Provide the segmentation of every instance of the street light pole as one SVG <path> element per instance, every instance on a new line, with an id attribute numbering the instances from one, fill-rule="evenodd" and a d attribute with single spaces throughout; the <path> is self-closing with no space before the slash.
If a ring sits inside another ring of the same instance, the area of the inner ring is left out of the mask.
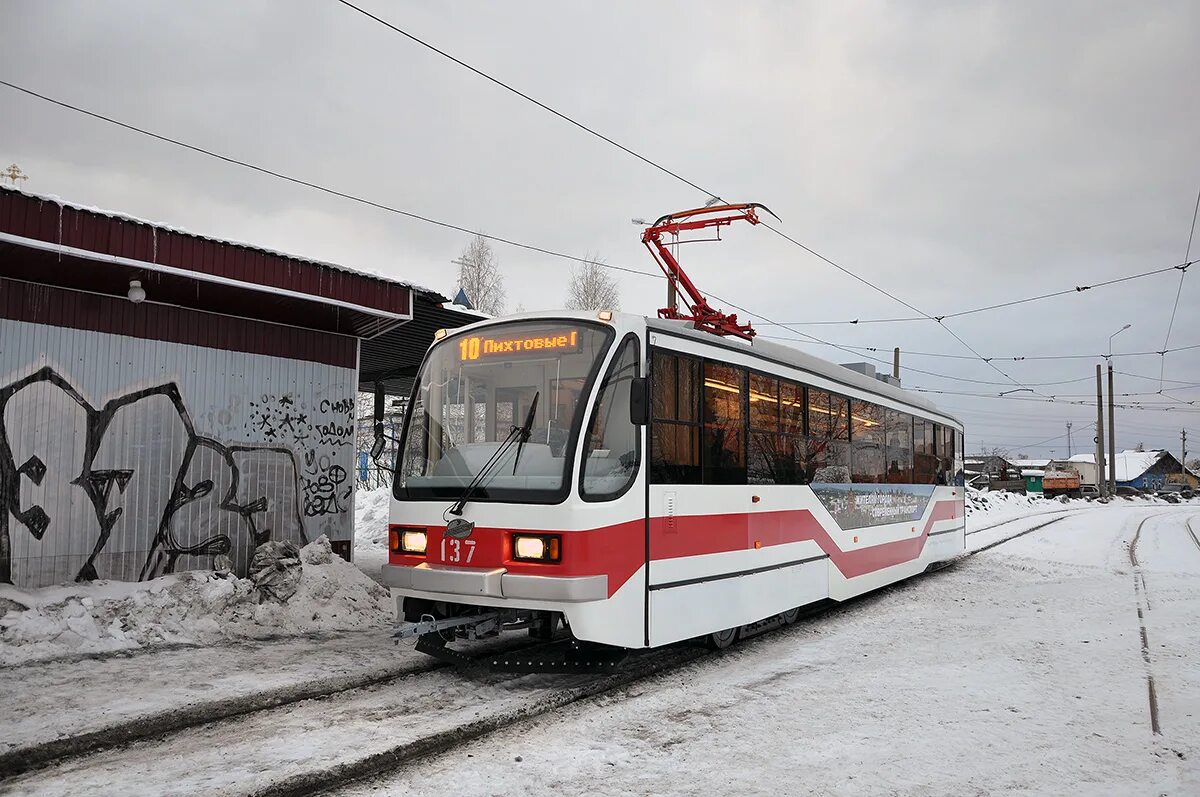
<path id="1" fill-rule="evenodd" d="M 1108 391 L 1108 408 L 1109 478 L 1109 495 L 1115 495 L 1116 485 L 1116 450 L 1114 416 L 1114 374 L 1110 358 L 1107 369 Z"/>
<path id="2" fill-rule="evenodd" d="M 1100 497 L 1105 496 L 1104 455 L 1105 451 L 1104 440 L 1104 414 L 1102 372 L 1101 364 L 1096 363 L 1097 416 L 1097 427 L 1095 456 L 1097 490 Z"/>
<path id="3" fill-rule="evenodd" d="M 1132 324 L 1125 324 L 1124 326 L 1109 336 L 1107 359 L 1111 362 L 1112 350 L 1112 340 L 1115 336 L 1128 329 L 1131 328 Z"/>
<path id="4" fill-rule="evenodd" d="M 1108 421 L 1109 463 L 1108 479 L 1110 495 L 1115 495 L 1116 483 L 1116 452 L 1115 429 L 1114 396 L 1114 377 L 1111 359 L 1112 353 L 1112 341 L 1115 336 L 1130 328 L 1131 324 L 1127 323 L 1118 330 L 1109 336 L 1107 362 L 1108 392 Z"/>

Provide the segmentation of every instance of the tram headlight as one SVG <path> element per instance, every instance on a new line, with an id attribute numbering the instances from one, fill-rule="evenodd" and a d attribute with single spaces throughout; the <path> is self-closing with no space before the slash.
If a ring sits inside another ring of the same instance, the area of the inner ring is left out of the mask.
<path id="1" fill-rule="evenodd" d="M 425 530 L 408 528 L 401 526 L 389 526 L 389 547 L 392 552 L 411 555 L 424 555 L 427 547 L 427 534 Z"/>
<path id="2" fill-rule="evenodd" d="M 561 562 L 561 535 L 513 533 L 513 559 L 521 561 L 552 562 Z"/>

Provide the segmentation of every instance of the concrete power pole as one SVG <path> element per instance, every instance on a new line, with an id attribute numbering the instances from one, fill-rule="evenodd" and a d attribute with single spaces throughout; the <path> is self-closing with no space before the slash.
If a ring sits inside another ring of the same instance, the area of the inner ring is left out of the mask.
<path id="1" fill-rule="evenodd" d="M 1068 454 L 1068 460 L 1071 458 L 1072 454 L 1071 431 L 1072 429 L 1072 422 L 1067 422 L 1066 425 L 1067 432 Z"/>
<path id="2" fill-rule="evenodd" d="M 1096 369 L 1097 413 L 1095 458 L 1097 490 L 1100 497 L 1106 495 L 1104 428 L 1104 413 L 1102 371 L 1101 365 L 1097 362 Z"/>
<path id="3" fill-rule="evenodd" d="M 1116 451 L 1114 417 L 1114 379 L 1112 363 L 1110 358 L 1107 366 L 1108 390 L 1108 428 L 1109 460 L 1108 464 L 1109 470 L 1109 495 L 1115 495 L 1116 485 Z"/>
<path id="4" fill-rule="evenodd" d="M 1186 476 L 1186 463 L 1187 451 L 1186 447 L 1187 433 L 1186 429 L 1181 429 L 1181 475 Z M 1186 484 L 1186 478 L 1184 480 Z"/>

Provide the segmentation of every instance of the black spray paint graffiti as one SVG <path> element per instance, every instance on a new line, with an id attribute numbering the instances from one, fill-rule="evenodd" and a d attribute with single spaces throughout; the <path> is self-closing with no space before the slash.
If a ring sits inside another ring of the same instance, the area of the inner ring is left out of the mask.
<path id="1" fill-rule="evenodd" d="M 74 575 L 78 581 L 107 577 L 148 579 L 174 570 L 180 557 L 226 555 L 236 548 L 237 558 L 246 558 L 253 547 L 271 538 L 307 543 L 300 513 L 299 473 L 293 452 L 287 447 L 229 445 L 197 435 L 177 385 L 170 383 L 132 392 L 94 409 L 67 380 L 49 367 L 0 389 L 0 581 L 12 582 L 12 543 L 9 515 L 36 539 L 53 542 L 55 534 L 95 540 L 91 547 L 60 552 L 85 560 Z M 110 565 L 102 574 L 96 564 L 114 539 L 129 552 L 122 561 L 117 551 L 110 556 Z M 152 535 L 148 554 L 140 560 L 147 535 Z M 37 487 L 40 504 L 27 497 Z"/>
<path id="2" fill-rule="evenodd" d="M 351 399 L 333 400 L 323 399 L 312 408 L 291 394 L 263 395 L 250 403 L 247 430 L 268 440 L 295 443 L 304 449 L 304 468 L 302 478 L 304 516 L 311 517 L 340 514 L 348 510 L 353 489 L 345 468 L 332 462 L 331 455 L 319 453 L 321 447 L 332 450 L 353 444 L 355 400 Z"/>

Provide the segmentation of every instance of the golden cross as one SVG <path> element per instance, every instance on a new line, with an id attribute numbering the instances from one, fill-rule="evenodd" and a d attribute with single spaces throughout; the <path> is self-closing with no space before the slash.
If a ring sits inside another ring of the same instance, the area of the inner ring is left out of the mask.
<path id="1" fill-rule="evenodd" d="M 13 163 L 3 171 L 0 174 L 4 177 L 8 179 L 15 185 L 18 180 L 27 180 L 28 176 L 23 173 L 17 164 Z"/>

